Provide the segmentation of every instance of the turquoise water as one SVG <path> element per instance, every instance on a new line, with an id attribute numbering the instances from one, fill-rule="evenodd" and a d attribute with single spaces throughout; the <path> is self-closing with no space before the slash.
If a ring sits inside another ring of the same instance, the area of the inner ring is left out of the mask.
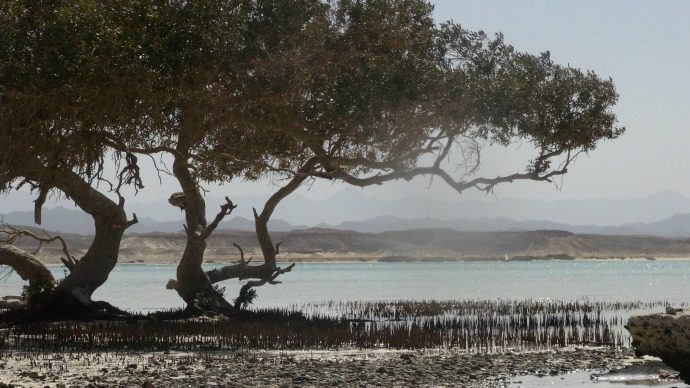
<path id="1" fill-rule="evenodd" d="M 602 261 L 462 262 L 414 263 L 367 263 L 297 264 L 293 271 L 279 277 L 283 284 L 263 286 L 257 289 L 259 297 L 256 303 L 259 307 L 300 305 L 305 303 L 329 300 L 462 299 L 540 299 L 544 298 L 568 300 L 580 299 L 633 301 L 638 300 L 648 301 L 665 300 L 675 304 L 690 303 L 690 294 L 687 290 L 690 283 L 690 261 L 629 261 L 608 260 Z M 106 300 L 121 308 L 142 311 L 183 306 L 175 292 L 165 289 L 166 281 L 175 276 L 175 265 L 138 265 L 118 265 L 105 285 L 94 294 L 95 299 Z M 23 282 L 14 274 L 0 281 L 0 296 L 19 294 Z M 236 279 L 220 284 L 226 288 L 226 293 L 231 299 L 238 292 L 240 284 Z M 53 270 L 58 278 L 63 276 L 63 268 L 55 265 Z"/>

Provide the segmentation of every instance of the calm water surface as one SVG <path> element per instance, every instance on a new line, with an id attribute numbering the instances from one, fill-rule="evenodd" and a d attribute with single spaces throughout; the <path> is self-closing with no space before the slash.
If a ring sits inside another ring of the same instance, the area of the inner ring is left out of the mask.
<path id="1" fill-rule="evenodd" d="M 690 261 L 608 261 L 459 262 L 423 263 L 369 263 L 297 264 L 293 271 L 280 277 L 283 284 L 258 288 L 257 307 L 300 305 L 304 303 L 332 300 L 463 299 L 538 299 L 545 298 L 569 300 L 581 299 L 633 301 L 638 300 L 648 301 L 665 300 L 675 304 L 690 302 L 690 294 L 687 290 L 690 282 Z M 122 308 L 142 311 L 183 306 L 175 292 L 165 289 L 166 281 L 175 276 L 175 265 L 125 265 L 116 266 L 107 283 L 94 294 L 94 298 L 108 301 Z M 0 296 L 19 293 L 23 283 L 15 274 L 0 282 Z M 236 279 L 220 284 L 226 288 L 226 294 L 230 299 L 238 292 L 240 284 Z M 63 276 L 63 268 L 55 265 L 53 270 L 58 278 Z"/>

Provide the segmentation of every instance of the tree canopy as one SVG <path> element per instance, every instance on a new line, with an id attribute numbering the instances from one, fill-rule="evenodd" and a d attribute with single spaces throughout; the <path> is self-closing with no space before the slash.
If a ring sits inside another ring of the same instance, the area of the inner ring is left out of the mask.
<path id="1" fill-rule="evenodd" d="M 271 240 L 266 223 L 279 202 L 309 179 L 332 179 L 361 187 L 425 175 L 438 176 L 459 193 L 471 188 L 490 191 L 498 184 L 518 180 L 548 181 L 565 173 L 579 153 L 592 151 L 601 140 L 617 138 L 622 132 L 611 109 L 618 99 L 612 80 L 553 62 L 548 53 L 532 54 L 521 52 L 505 42 L 503 37 L 470 31 L 453 22 L 435 23 L 432 5 L 425 0 L 217 0 L 201 2 L 148 0 L 26 2 L 15 0 L 0 4 L 0 80 L 0 148 L 11 151 L 0 155 L 0 192 L 26 179 L 45 196 L 45 189 L 56 188 L 73 198 L 102 177 L 103 159 L 110 153 L 123 163 L 114 191 L 126 182 L 139 186 L 135 154 L 166 153 L 174 159 L 172 172 L 179 182 L 188 238 L 173 287 L 190 305 L 212 290 L 211 282 L 231 277 L 258 279 L 255 284 L 270 282 L 290 268 L 278 269 L 275 259 L 278 249 Z M 267 176 L 287 181 L 255 215 L 257 232 L 265 258 L 264 266 L 249 266 L 244 260 L 217 278 L 201 270 L 207 238 L 235 205 L 229 200 L 209 224 L 200 183 L 255 179 Z M 529 163 L 499 176 L 480 176 L 482 146 L 508 146 L 516 142 L 529 143 L 535 152 Z M 84 181 L 73 189 L 47 171 L 59 171 Z M 126 225 L 120 196 L 118 224 Z M 116 253 L 119 237 L 111 244 Z"/>

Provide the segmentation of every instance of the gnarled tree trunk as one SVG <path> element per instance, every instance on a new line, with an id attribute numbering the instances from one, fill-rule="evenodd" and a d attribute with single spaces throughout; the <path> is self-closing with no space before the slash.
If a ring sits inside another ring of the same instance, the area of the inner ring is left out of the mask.
<path id="1" fill-rule="evenodd" d="M 228 200 L 227 204 L 223 205 L 215 220 L 211 224 L 207 224 L 205 202 L 197 182 L 192 172 L 188 157 L 188 147 L 183 137 L 178 144 L 178 151 L 173 164 L 173 172 L 183 190 L 182 194 L 176 194 L 177 202 L 170 201 L 183 209 L 185 213 L 185 228 L 187 240 L 183 254 L 177 267 L 176 280 L 168 283 L 168 288 L 175 289 L 180 296 L 194 313 L 209 312 L 227 314 L 232 311 L 232 306 L 216 291 L 202 267 L 208 238 L 220 221 L 234 209 L 234 205 Z"/>
<path id="2" fill-rule="evenodd" d="M 235 278 L 242 280 L 251 279 L 241 288 L 245 291 L 266 284 L 277 284 L 276 277 L 291 270 L 295 264 L 280 269 L 276 263 L 276 257 L 279 252 L 279 244 L 273 245 L 267 226 L 273 212 L 280 201 L 296 190 L 309 175 L 308 173 L 317 163 L 316 159 L 308 161 L 286 186 L 280 189 L 269 198 L 260 215 L 254 210 L 256 232 L 264 258 L 264 263 L 260 265 L 249 265 L 249 261 L 244 261 L 244 255 L 240 247 L 241 257 L 240 263 L 219 268 L 206 272 L 202 268 L 207 239 L 226 215 L 229 215 L 235 206 L 228 198 L 211 224 L 207 224 L 205 212 L 205 202 L 189 164 L 188 151 L 181 139 L 178 145 L 177 153 L 173 166 L 173 171 L 184 192 L 175 194 L 170 199 L 171 204 L 181 207 L 185 212 L 187 243 L 182 257 L 177 268 L 177 279 L 168 281 L 167 288 L 176 290 L 189 307 L 196 312 L 211 312 L 231 315 L 237 307 L 230 304 L 213 287 L 214 283 Z"/>
<path id="3" fill-rule="evenodd" d="M 82 210 L 91 215 L 94 221 L 95 231 L 94 239 L 85 255 L 70 268 L 70 272 L 56 288 L 52 298 L 44 307 L 44 312 L 50 316 L 65 316 L 93 312 L 98 309 L 106 308 L 112 310 L 112 306 L 106 303 L 92 301 L 91 297 L 95 290 L 105 283 L 118 260 L 120 243 L 124 232 L 127 228 L 136 222 L 136 216 L 133 221 L 128 221 L 124 209 L 124 199 L 120 199 L 118 204 L 97 190 L 75 173 L 61 170 L 44 168 L 34 172 L 28 178 L 57 189 L 61 191 L 76 203 Z"/>
<path id="4" fill-rule="evenodd" d="M 276 284 L 281 283 L 275 279 L 294 268 L 294 263 L 284 268 L 278 267 L 276 258 L 279 253 L 280 243 L 274 245 L 268 230 L 268 223 L 277 205 L 285 198 L 292 193 L 309 177 L 312 170 L 318 161 L 314 158 L 306 162 L 288 184 L 278 190 L 267 200 L 260 214 L 254 208 L 255 228 L 257 236 L 264 259 L 264 263 L 259 265 L 250 265 L 249 261 L 245 261 L 242 249 L 236 245 L 240 251 L 241 256 L 240 263 L 221 267 L 205 272 L 211 284 L 222 281 L 236 278 L 240 280 L 251 279 L 243 285 L 240 291 L 240 296 L 252 288 L 267 284 Z M 240 308 L 239 303 L 235 303 L 235 309 Z"/>

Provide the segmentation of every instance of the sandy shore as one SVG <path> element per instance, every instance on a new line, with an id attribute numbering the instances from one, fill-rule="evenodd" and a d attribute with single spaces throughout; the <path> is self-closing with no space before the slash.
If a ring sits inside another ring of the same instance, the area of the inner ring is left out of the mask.
<path id="1" fill-rule="evenodd" d="M 422 351 L 379 351 L 375 350 L 331 351 L 302 351 L 280 352 L 257 351 L 228 353 L 149 352 L 145 353 L 109 352 L 87 353 L 0 353 L 0 381 L 6 384 L 27 387 L 79 387 L 92 386 L 197 387 L 227 386 L 231 387 L 262 386 L 278 387 L 285 386 L 439 386 L 494 387 L 504 386 L 524 375 L 551 376 L 582 370 L 601 371 L 629 364 L 632 359 L 631 351 L 589 347 L 591 348 L 569 348 L 540 352 L 522 352 L 487 355 L 444 350 Z"/>
<path id="2" fill-rule="evenodd" d="M 460 258 L 435 259 L 402 260 L 398 261 L 385 260 L 380 256 L 330 256 L 328 257 L 296 257 L 280 258 L 276 261 L 280 264 L 299 263 L 324 264 L 340 264 L 370 262 L 405 263 L 442 262 L 465 262 L 488 261 L 498 261 L 503 262 L 506 260 L 494 258 L 472 259 L 458 257 Z M 530 260 L 535 262 L 542 261 L 595 261 L 599 262 L 614 261 L 689 261 L 690 257 L 658 257 L 651 259 L 640 257 L 610 258 L 601 258 L 579 257 L 571 260 L 551 259 L 540 259 Z M 155 258 L 137 259 L 120 258 L 119 264 L 172 264 L 176 265 L 178 261 L 172 261 L 166 258 Z M 236 264 L 236 261 L 228 261 L 227 258 L 210 258 L 205 260 L 206 264 L 229 265 Z M 514 260 L 514 262 L 523 262 L 527 260 Z M 61 264 L 56 262 L 50 262 L 50 264 Z M 262 262 L 259 257 L 257 262 Z"/>

